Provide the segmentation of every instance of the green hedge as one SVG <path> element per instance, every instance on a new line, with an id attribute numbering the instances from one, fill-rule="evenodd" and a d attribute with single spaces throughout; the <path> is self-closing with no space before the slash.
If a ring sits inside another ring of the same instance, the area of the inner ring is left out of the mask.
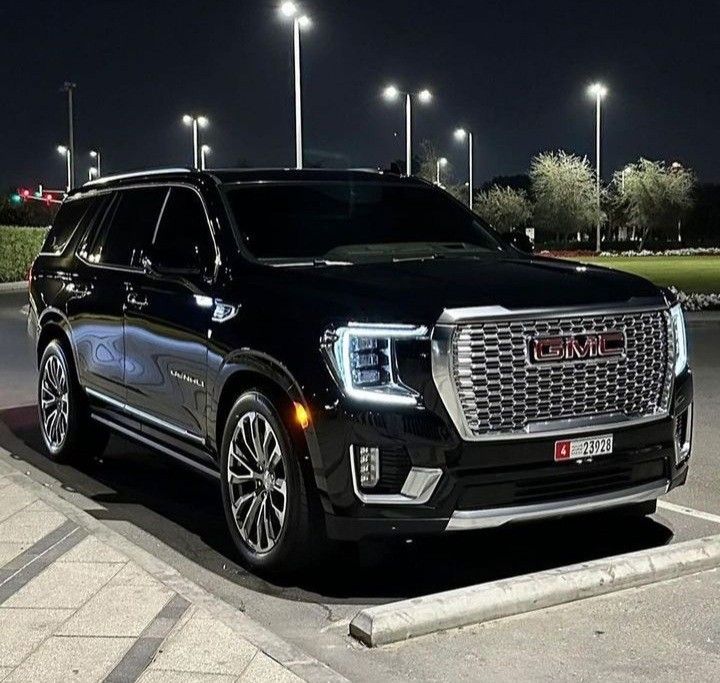
<path id="1" fill-rule="evenodd" d="M 11 226 L 0 226 L 0 282 L 7 282 L 20 281 L 25 279 L 29 267 L 41 248 L 47 232 L 46 228 L 35 228 Z"/>

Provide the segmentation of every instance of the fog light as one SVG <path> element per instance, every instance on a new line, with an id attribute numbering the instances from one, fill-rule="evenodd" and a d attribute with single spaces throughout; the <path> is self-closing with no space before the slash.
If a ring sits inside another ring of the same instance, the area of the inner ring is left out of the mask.
<path id="1" fill-rule="evenodd" d="M 380 478 L 380 453 L 379 448 L 374 447 L 360 446 L 358 449 L 359 483 L 361 488 L 371 488 L 377 485 Z"/>
<path id="2" fill-rule="evenodd" d="M 680 465 L 690 457 L 692 437 L 692 403 L 684 412 L 676 418 L 675 427 L 675 449 L 676 465 Z"/>

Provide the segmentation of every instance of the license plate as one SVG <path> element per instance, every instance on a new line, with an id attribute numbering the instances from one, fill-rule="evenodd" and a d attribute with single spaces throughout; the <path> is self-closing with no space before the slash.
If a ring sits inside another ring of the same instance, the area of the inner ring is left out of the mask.
<path id="1" fill-rule="evenodd" d="M 588 438 L 559 441 L 555 441 L 554 458 L 555 461 L 561 461 L 587 458 L 599 455 L 608 454 L 613 452 L 613 434 L 607 434 Z"/>

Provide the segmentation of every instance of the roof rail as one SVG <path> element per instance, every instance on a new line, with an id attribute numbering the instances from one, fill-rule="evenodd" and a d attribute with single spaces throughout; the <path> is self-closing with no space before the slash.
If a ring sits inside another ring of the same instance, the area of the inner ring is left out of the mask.
<path id="1" fill-rule="evenodd" d="M 100 185 L 112 181 L 130 178 L 171 173 L 190 172 L 198 169 L 193 169 L 186 167 L 173 168 L 151 169 L 147 170 L 130 172 L 101 177 L 84 183 L 81 187 L 90 187 Z"/>

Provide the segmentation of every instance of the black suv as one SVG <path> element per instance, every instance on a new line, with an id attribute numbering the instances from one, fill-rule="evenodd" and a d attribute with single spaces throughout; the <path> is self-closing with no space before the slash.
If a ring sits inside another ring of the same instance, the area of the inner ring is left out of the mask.
<path id="1" fill-rule="evenodd" d="M 173 169 L 104 178 L 70 192 L 31 271 L 29 330 L 36 343 L 39 366 L 38 404 L 42 434 L 52 459 L 97 456 L 113 429 L 218 479 L 230 533 L 246 563 L 254 568 L 289 568 L 306 561 L 325 538 L 353 540 L 368 535 L 431 533 L 494 527 L 514 521 L 609 509 L 648 515 L 658 497 L 686 480 L 692 429 L 692 389 L 682 311 L 669 294 L 634 275 L 521 253 L 446 192 L 421 180 L 368 171 L 274 170 L 200 171 Z"/>

